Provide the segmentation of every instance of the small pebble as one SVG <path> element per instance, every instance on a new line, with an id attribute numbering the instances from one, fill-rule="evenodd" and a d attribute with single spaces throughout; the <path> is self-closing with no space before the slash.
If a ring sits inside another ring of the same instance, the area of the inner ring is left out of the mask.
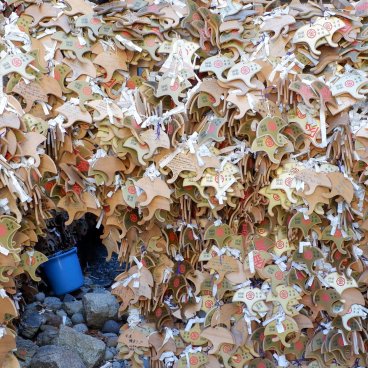
<path id="1" fill-rule="evenodd" d="M 71 316 L 76 313 L 81 313 L 83 310 L 83 305 L 82 301 L 75 300 L 75 301 L 68 302 L 64 302 L 63 304 L 63 308 L 69 316 Z"/>
<path id="2" fill-rule="evenodd" d="M 37 333 L 41 326 L 45 321 L 45 317 L 37 313 L 27 312 L 22 317 L 19 327 L 19 333 L 24 337 L 28 339 L 32 339 Z M 0 345 L 1 347 L 1 342 Z"/>
<path id="3" fill-rule="evenodd" d="M 44 305 L 47 309 L 51 309 L 52 311 L 56 311 L 62 308 L 62 303 L 60 299 L 56 297 L 46 297 L 43 303 Z"/>
<path id="4" fill-rule="evenodd" d="M 42 309 L 39 303 L 40 302 L 34 302 L 25 306 L 25 312 L 30 313 L 37 313 Z"/>
<path id="5" fill-rule="evenodd" d="M 117 348 L 113 347 L 109 347 L 109 349 L 114 355 L 115 358 L 118 354 L 118 352 Z"/>
<path id="6" fill-rule="evenodd" d="M 44 314 L 44 316 L 46 320 L 47 325 L 56 326 L 54 327 L 59 327 L 59 326 L 62 322 L 62 317 L 55 314 L 56 313 L 46 311 Z"/>
<path id="7" fill-rule="evenodd" d="M 113 359 L 114 358 L 114 354 L 110 349 L 112 348 L 110 348 L 106 349 L 106 350 L 104 358 L 105 361 L 109 361 Z"/>
<path id="8" fill-rule="evenodd" d="M 109 320 L 105 322 L 102 328 L 102 332 L 105 333 L 112 333 L 119 334 L 120 329 L 121 325 L 115 321 L 113 320 Z"/>
<path id="9" fill-rule="evenodd" d="M 85 321 L 84 317 L 82 313 L 76 313 L 72 315 L 71 320 L 73 323 L 74 324 L 80 324 L 85 322 Z"/>
<path id="10" fill-rule="evenodd" d="M 77 299 L 73 296 L 69 294 L 66 294 L 63 299 L 64 304 L 65 303 L 68 302 L 72 302 L 76 300 Z"/>
<path id="11" fill-rule="evenodd" d="M 73 327 L 73 324 L 70 318 L 68 317 L 62 317 L 62 325 L 68 326 L 69 327 Z"/>
<path id="12" fill-rule="evenodd" d="M 45 294 L 42 292 L 40 292 L 36 294 L 34 298 L 35 300 L 39 302 L 43 302 L 45 299 Z"/>
<path id="13" fill-rule="evenodd" d="M 145 368 L 150 368 L 150 359 L 147 357 L 143 357 L 144 367 Z"/>
<path id="14" fill-rule="evenodd" d="M 59 329 L 56 327 L 51 325 L 47 325 L 45 324 L 41 326 L 40 329 L 40 330 L 44 332 L 45 331 L 51 331 L 49 330 L 54 331 L 55 329 Z"/>
<path id="15" fill-rule="evenodd" d="M 47 326 L 48 328 L 42 332 L 37 335 L 37 337 L 36 341 L 38 346 L 42 346 L 55 344 L 58 336 L 58 333 L 59 329 L 55 327 L 51 326 Z"/>
<path id="16" fill-rule="evenodd" d="M 78 332 L 82 333 L 86 333 L 88 331 L 88 327 L 83 323 L 79 323 L 81 324 L 75 324 L 77 325 L 73 326 L 73 329 L 77 331 Z"/>
<path id="17" fill-rule="evenodd" d="M 99 294 L 103 294 L 108 292 L 103 288 L 102 288 L 99 286 L 97 286 L 97 287 L 93 289 L 93 293 Z"/>
<path id="18" fill-rule="evenodd" d="M 116 362 L 120 364 L 120 368 L 129 368 L 131 367 L 130 363 L 126 360 L 118 360 L 120 361 Z"/>
<path id="19" fill-rule="evenodd" d="M 93 282 L 90 278 L 86 277 L 84 279 L 84 286 L 89 286 L 93 285 Z"/>
<path id="20" fill-rule="evenodd" d="M 63 310 L 62 309 L 57 311 L 56 310 L 56 315 L 61 316 L 59 317 L 67 316 L 67 313 Z"/>
<path id="21" fill-rule="evenodd" d="M 114 334 L 115 333 L 104 333 L 103 336 L 106 337 L 106 343 L 107 347 L 116 347 L 118 343 L 118 335 Z"/>

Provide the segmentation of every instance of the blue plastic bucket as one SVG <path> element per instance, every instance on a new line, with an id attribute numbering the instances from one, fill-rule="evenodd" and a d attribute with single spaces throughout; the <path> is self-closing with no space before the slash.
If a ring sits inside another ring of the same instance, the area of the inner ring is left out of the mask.
<path id="1" fill-rule="evenodd" d="M 54 293 L 57 295 L 62 295 L 73 291 L 83 286 L 84 280 L 79 260 L 77 254 L 77 248 L 75 247 L 65 252 L 58 252 L 51 256 L 49 256 L 49 260 L 43 264 L 43 268 Z"/>

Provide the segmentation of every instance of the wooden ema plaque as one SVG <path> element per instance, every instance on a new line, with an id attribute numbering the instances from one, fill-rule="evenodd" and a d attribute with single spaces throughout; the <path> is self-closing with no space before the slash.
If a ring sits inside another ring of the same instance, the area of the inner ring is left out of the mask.
<path id="1" fill-rule="evenodd" d="M 16 367 L 14 319 L 19 315 L 14 297 L 19 292 L 29 292 L 40 279 L 37 267 L 48 259 L 39 249 L 38 239 L 54 231 L 46 226 L 55 210 L 67 212 L 66 226 L 90 213 L 96 216 L 109 259 L 116 253 L 119 261 L 128 266 L 113 283 L 112 292 L 120 302 L 119 315 L 130 321 L 122 326 L 118 344 L 119 358 L 128 360 L 133 368 L 143 366 L 147 357 L 151 368 L 178 367 L 363 367 L 368 365 L 365 342 L 367 333 L 367 200 L 366 195 L 368 155 L 367 62 L 367 1 L 337 0 L 329 3 L 292 1 L 284 4 L 270 1 L 242 2 L 232 0 L 159 2 L 151 0 L 110 2 L 99 5 L 84 0 L 66 1 L 63 9 L 54 3 L 10 0 L 5 12 L 16 22 L 5 25 L 0 60 L 1 88 L 0 119 L 0 368 Z"/>

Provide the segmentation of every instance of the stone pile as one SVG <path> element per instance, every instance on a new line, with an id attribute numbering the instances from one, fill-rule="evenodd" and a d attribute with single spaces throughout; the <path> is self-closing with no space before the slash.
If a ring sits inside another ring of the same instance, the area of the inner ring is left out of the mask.
<path id="1" fill-rule="evenodd" d="M 118 335 L 121 324 L 118 319 L 118 303 L 116 299 L 108 290 L 98 287 L 84 285 L 80 291 L 74 292 L 75 296 L 68 294 L 60 298 L 53 296 L 46 296 L 41 292 L 35 295 L 34 302 L 26 306 L 19 323 L 17 341 L 17 350 L 15 354 L 18 358 L 22 368 L 93 368 L 97 367 L 114 368 L 121 368 L 126 367 L 125 363 L 117 358 Z M 86 284 L 91 284 L 90 280 L 86 279 Z"/>

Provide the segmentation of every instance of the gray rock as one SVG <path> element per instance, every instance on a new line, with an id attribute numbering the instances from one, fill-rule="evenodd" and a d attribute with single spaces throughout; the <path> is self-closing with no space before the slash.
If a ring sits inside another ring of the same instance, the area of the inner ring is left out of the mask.
<path id="1" fill-rule="evenodd" d="M 63 347 L 59 346 L 52 345 L 48 345 L 40 348 L 37 352 L 33 357 L 31 361 L 30 368 L 86 368 L 86 366 L 78 355 L 78 354 L 73 351 Z"/>
<path id="2" fill-rule="evenodd" d="M 46 326 L 48 325 L 44 326 L 49 328 L 45 329 L 44 330 L 44 331 L 38 334 L 37 337 L 36 341 L 38 346 L 40 346 L 51 345 L 56 344 L 58 336 L 59 330 L 59 329 L 53 326 Z"/>
<path id="3" fill-rule="evenodd" d="M 107 333 L 112 333 L 119 334 L 120 328 L 121 327 L 120 324 L 113 320 L 109 320 L 105 322 L 102 328 L 102 332 Z"/>
<path id="4" fill-rule="evenodd" d="M 118 337 L 111 337 L 107 339 L 106 344 L 109 347 L 115 347 L 113 348 L 117 347 L 118 343 Z"/>
<path id="5" fill-rule="evenodd" d="M 47 325 L 45 324 L 40 327 L 40 331 L 44 332 L 45 331 L 50 330 L 54 330 L 56 328 L 57 330 L 57 327 L 51 325 Z"/>
<path id="6" fill-rule="evenodd" d="M 45 320 L 43 316 L 36 312 L 26 312 L 23 317 L 20 323 L 19 328 L 19 333 L 24 337 L 31 339 L 35 336 L 38 331 L 40 327 L 44 322 Z"/>
<path id="7" fill-rule="evenodd" d="M 83 296 L 83 303 L 87 325 L 93 327 L 97 328 L 101 328 L 105 321 L 112 319 L 117 319 L 119 305 L 115 297 L 109 293 L 98 294 L 96 293 L 89 293 Z"/>
<path id="8" fill-rule="evenodd" d="M 64 303 L 69 302 L 75 301 L 76 299 L 75 297 L 69 294 L 66 294 L 63 299 L 63 301 Z"/>
<path id="9" fill-rule="evenodd" d="M 102 333 L 103 336 L 107 338 L 112 337 L 118 337 L 118 335 L 114 333 Z"/>
<path id="10" fill-rule="evenodd" d="M 118 335 L 117 335 L 113 333 L 104 333 L 103 335 L 106 339 L 105 338 L 105 342 L 107 346 L 108 347 L 116 347 L 118 343 Z"/>
<path id="11" fill-rule="evenodd" d="M 80 357 L 88 368 L 92 368 L 97 366 L 101 362 L 103 358 L 105 353 L 106 345 L 100 340 L 91 336 L 80 333 L 75 330 L 75 329 L 64 326 L 61 326 L 59 333 L 58 344 L 73 350 L 78 353 Z"/>
<path id="12" fill-rule="evenodd" d="M 71 316 L 76 313 L 81 313 L 83 310 L 83 305 L 82 301 L 79 301 L 75 300 L 77 301 L 65 302 L 63 304 L 63 308 L 69 316 Z"/>
<path id="13" fill-rule="evenodd" d="M 77 324 L 84 323 L 85 321 L 84 317 L 82 313 L 76 313 L 72 315 L 71 320 L 74 323 L 72 324 Z"/>
<path id="14" fill-rule="evenodd" d="M 83 323 L 79 323 L 81 324 L 75 324 L 77 325 L 73 326 L 73 329 L 76 330 L 76 331 L 84 334 L 85 333 L 88 331 L 88 327 Z"/>
<path id="15" fill-rule="evenodd" d="M 88 291 L 84 292 L 80 292 L 76 295 L 76 299 L 78 300 L 82 300 L 83 297 Z"/>
<path id="16" fill-rule="evenodd" d="M 34 313 L 40 311 L 42 308 L 39 302 L 32 302 L 34 303 L 27 304 L 25 307 L 25 313 Z"/>
<path id="17" fill-rule="evenodd" d="M 46 311 L 44 314 L 44 315 L 47 325 L 50 325 L 55 327 L 59 327 L 59 326 L 62 322 L 62 317 L 52 312 Z"/>
<path id="18" fill-rule="evenodd" d="M 93 285 L 93 281 L 88 277 L 84 277 L 84 286 L 89 286 Z"/>
<path id="19" fill-rule="evenodd" d="M 17 350 L 15 351 L 15 355 L 21 360 L 25 362 L 28 366 L 32 358 L 36 353 L 39 348 L 35 343 L 30 340 L 23 339 L 22 337 L 18 336 L 16 338 L 16 344 Z"/>
<path id="20" fill-rule="evenodd" d="M 56 311 L 62 308 L 62 303 L 60 299 L 56 297 L 46 297 L 43 303 L 44 305 L 47 309 L 51 309 L 52 311 Z"/>
<path id="21" fill-rule="evenodd" d="M 56 315 L 60 316 L 61 317 L 66 316 L 68 315 L 65 310 L 61 309 L 57 311 L 56 310 Z"/>
<path id="22" fill-rule="evenodd" d="M 98 285 L 94 288 L 93 289 L 93 293 L 102 294 L 103 294 L 107 293 L 105 289 Z"/>
<path id="23" fill-rule="evenodd" d="M 73 324 L 71 320 L 67 315 L 65 312 L 65 311 L 56 311 L 57 315 L 53 313 L 51 314 L 47 314 L 47 324 L 55 327 L 59 327 L 61 325 L 72 326 Z"/>
<path id="24" fill-rule="evenodd" d="M 118 353 L 118 349 L 114 347 L 110 347 L 109 350 L 113 353 L 114 357 L 116 357 Z"/>
<path id="25" fill-rule="evenodd" d="M 109 348 L 108 349 L 107 348 L 105 352 L 104 359 L 105 361 L 109 361 L 113 359 L 114 357 L 113 351 L 112 353 Z"/>
<path id="26" fill-rule="evenodd" d="M 70 318 L 66 316 L 64 317 L 62 317 L 62 325 L 70 327 L 73 327 L 73 324 Z"/>
<path id="27" fill-rule="evenodd" d="M 83 286 L 80 288 L 81 292 L 77 295 L 77 297 L 75 298 L 80 299 L 87 293 L 91 291 L 91 288 L 88 286 Z"/>
<path id="28" fill-rule="evenodd" d="M 35 300 L 39 302 L 43 302 L 45 299 L 45 294 L 42 292 L 40 292 L 36 294 L 34 298 Z"/>

